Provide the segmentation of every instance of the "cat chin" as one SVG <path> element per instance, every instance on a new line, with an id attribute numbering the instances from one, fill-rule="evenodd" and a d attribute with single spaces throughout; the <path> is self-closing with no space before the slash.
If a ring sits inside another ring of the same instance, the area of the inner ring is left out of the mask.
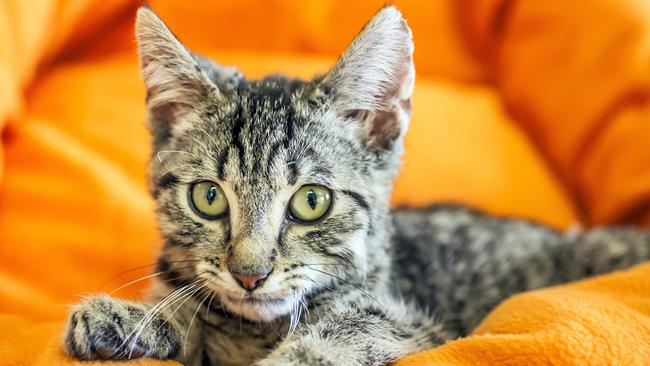
<path id="1" fill-rule="evenodd" d="M 288 297 L 270 300 L 258 300 L 252 301 L 248 300 L 240 300 L 227 297 L 223 298 L 222 301 L 230 311 L 247 319 L 254 321 L 262 321 L 267 322 L 288 314 L 295 308 L 295 304 L 298 300 L 291 296 Z"/>

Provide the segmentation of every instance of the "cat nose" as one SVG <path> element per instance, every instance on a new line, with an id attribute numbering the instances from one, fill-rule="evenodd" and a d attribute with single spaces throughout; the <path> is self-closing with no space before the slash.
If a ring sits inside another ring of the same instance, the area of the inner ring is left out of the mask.
<path id="1" fill-rule="evenodd" d="M 268 271 L 264 273 L 258 273 L 250 275 L 243 274 L 235 272 L 232 272 L 233 277 L 237 280 L 241 287 L 247 290 L 251 291 L 258 287 L 268 275 L 271 271 Z"/>

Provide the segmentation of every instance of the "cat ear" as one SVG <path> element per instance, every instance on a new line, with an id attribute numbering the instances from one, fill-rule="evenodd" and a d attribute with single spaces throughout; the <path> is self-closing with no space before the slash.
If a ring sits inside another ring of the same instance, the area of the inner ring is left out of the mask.
<path id="1" fill-rule="evenodd" d="M 147 91 L 147 103 L 151 127 L 154 135 L 163 134 L 169 135 L 175 121 L 183 114 L 205 101 L 212 95 L 218 95 L 218 90 L 216 86 L 201 69 L 198 60 L 174 35 L 159 17 L 147 5 L 138 9 L 135 28 L 140 60 L 141 72 Z"/>
<path id="2" fill-rule="evenodd" d="M 394 6 L 386 6 L 379 11 L 366 25 L 343 54 L 330 72 L 324 76 L 323 81 L 327 89 L 333 94 L 335 111 L 344 118 L 361 123 L 368 142 L 380 148 L 390 148 L 395 140 L 405 132 L 410 117 L 411 99 L 415 74 L 413 59 L 413 45 L 411 31 L 401 14 Z"/>

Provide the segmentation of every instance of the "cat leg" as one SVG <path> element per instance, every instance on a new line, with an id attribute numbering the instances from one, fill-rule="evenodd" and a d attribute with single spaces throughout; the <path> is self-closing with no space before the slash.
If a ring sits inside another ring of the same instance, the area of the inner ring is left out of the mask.
<path id="1" fill-rule="evenodd" d="M 650 231 L 638 228 L 604 227 L 585 231 L 573 230 L 563 233 L 526 220 L 497 218 L 461 207 L 445 205 L 421 210 L 399 210 L 395 212 L 396 234 L 396 256 L 394 274 L 403 295 L 422 306 L 433 308 L 446 329 L 454 337 L 467 335 L 495 307 L 503 300 L 518 293 L 567 282 L 626 268 L 650 258 Z"/>
<path id="2" fill-rule="evenodd" d="M 335 304 L 330 308 L 317 310 L 321 313 L 313 323 L 302 324 L 279 345 L 270 355 L 256 363 L 257 366 L 284 365 L 292 366 L 305 365 L 323 366 L 328 365 L 357 365 L 372 366 L 387 365 L 407 355 L 434 347 L 448 340 L 440 325 L 434 324 L 429 316 L 414 307 L 393 299 L 385 298 L 379 301 L 364 298 L 357 301 Z"/>
<path id="3" fill-rule="evenodd" d="M 565 237 L 567 244 L 566 253 L 558 260 L 564 267 L 562 282 L 571 281 L 627 268 L 646 260 L 650 260 L 650 231 L 641 228 L 623 227 L 601 227 L 586 231 L 575 231 L 567 233 Z"/>
<path id="4" fill-rule="evenodd" d="M 82 360 L 107 359 L 128 359 L 144 357 L 163 359 L 173 358 L 178 352 L 180 348 L 180 339 L 174 319 L 169 319 L 156 313 L 157 308 L 151 305 L 115 299 L 104 295 L 89 298 L 72 308 L 63 340 L 64 350 L 69 354 Z"/>

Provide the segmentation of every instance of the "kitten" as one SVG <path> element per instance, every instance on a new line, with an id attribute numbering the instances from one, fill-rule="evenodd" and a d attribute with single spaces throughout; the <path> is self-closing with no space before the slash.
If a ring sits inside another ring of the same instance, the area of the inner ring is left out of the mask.
<path id="1" fill-rule="evenodd" d="M 434 347 L 471 331 L 486 314 L 503 299 L 515 293 L 627 267 L 650 257 L 650 235 L 644 231 L 621 228 L 605 228 L 566 235 L 527 221 L 492 218 L 464 207 L 440 206 L 418 210 L 390 210 L 389 199 L 403 147 L 402 140 L 409 120 L 414 79 L 413 48 L 410 28 L 395 7 L 386 6 L 373 17 L 329 72 L 310 81 L 274 77 L 253 81 L 187 50 L 149 7 L 138 10 L 136 29 L 143 78 L 147 88 L 148 120 L 154 147 L 150 178 L 151 191 L 157 202 L 157 217 L 165 241 L 150 302 L 133 302 L 102 296 L 92 297 L 73 307 L 64 337 L 64 350 L 81 359 L 121 359 L 147 357 L 178 360 L 190 365 L 385 365 L 404 356 Z"/>

